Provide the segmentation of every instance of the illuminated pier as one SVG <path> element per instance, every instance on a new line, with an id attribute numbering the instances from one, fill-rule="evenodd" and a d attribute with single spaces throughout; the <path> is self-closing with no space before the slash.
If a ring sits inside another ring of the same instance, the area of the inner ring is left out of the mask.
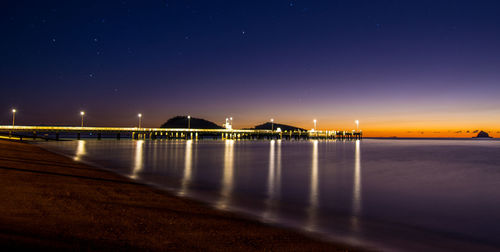
<path id="1" fill-rule="evenodd" d="M 73 138 L 80 139 L 84 133 L 87 139 L 90 136 L 94 138 L 100 139 L 104 136 L 108 137 L 112 136 L 118 139 L 125 137 L 135 139 L 201 139 L 205 138 L 218 139 L 246 139 L 250 140 L 267 139 L 299 140 L 302 139 L 362 139 L 362 131 L 323 131 L 319 130 L 301 131 L 262 130 L 252 129 L 204 129 L 182 128 L 149 128 L 127 127 L 78 127 L 56 126 L 0 126 L 0 133 L 13 137 L 23 139 L 33 139 L 60 140 L 61 136 L 65 138 Z"/>

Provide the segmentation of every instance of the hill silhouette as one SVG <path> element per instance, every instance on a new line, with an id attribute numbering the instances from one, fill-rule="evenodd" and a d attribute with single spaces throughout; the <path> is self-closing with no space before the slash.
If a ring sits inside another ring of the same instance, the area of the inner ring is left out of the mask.
<path id="1" fill-rule="evenodd" d="M 267 122 L 266 123 L 255 126 L 255 129 L 271 130 L 272 129 L 277 130 L 275 129 L 279 128 L 283 131 L 306 131 L 305 129 L 293 126 L 283 124 Z"/>
<path id="2" fill-rule="evenodd" d="M 191 117 L 190 122 L 190 128 L 195 129 L 224 129 L 223 127 L 216 124 L 207 120 L 201 118 L 197 118 Z M 188 128 L 188 120 L 187 116 L 176 116 L 174 117 L 169 119 L 159 127 L 163 128 Z"/>

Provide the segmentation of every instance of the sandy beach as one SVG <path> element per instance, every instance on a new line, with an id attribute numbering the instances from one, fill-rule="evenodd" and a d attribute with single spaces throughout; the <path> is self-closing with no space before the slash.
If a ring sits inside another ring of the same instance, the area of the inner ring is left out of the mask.
<path id="1" fill-rule="evenodd" d="M 0 207 L 0 244 L 5 248 L 38 248 L 72 250 L 76 249 L 95 250 L 173 250 L 178 251 L 193 250 L 214 251 L 227 250 L 250 251 L 330 251 L 335 250 L 340 251 L 353 250 L 346 246 L 313 239 L 297 232 L 260 223 L 236 214 L 214 209 L 201 203 L 171 195 L 165 192 L 140 184 L 115 174 L 74 161 L 69 158 L 55 154 L 31 144 L 0 140 L 0 196 L 2 200 Z"/>

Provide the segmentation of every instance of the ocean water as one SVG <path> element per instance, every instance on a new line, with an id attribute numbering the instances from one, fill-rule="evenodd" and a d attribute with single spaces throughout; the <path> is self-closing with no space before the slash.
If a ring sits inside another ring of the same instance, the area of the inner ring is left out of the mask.
<path id="1" fill-rule="evenodd" d="M 490 140 L 384 140 L 366 139 L 359 141 L 302 141 L 168 140 L 90 140 L 51 142 L 40 144 L 44 148 L 71 156 L 76 160 L 96 164 L 133 179 L 157 186 L 179 195 L 205 202 L 219 209 L 241 212 L 264 222 L 297 229 L 309 235 L 385 251 L 489 251 L 500 250 L 500 141 Z"/>

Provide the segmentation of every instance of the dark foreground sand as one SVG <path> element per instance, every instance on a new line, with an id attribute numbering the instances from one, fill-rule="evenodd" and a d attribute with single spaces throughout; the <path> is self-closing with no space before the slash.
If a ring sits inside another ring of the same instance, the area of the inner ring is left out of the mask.
<path id="1" fill-rule="evenodd" d="M 0 248 L 30 248 L 84 250 L 192 250 L 214 251 L 227 250 L 247 251 L 252 250 L 299 250 L 316 251 L 353 250 L 345 246 L 315 240 L 290 230 L 268 226 L 239 216 L 235 214 L 216 210 L 197 202 L 177 197 L 144 185 L 140 185 L 118 175 L 79 163 L 29 144 L 0 140 Z"/>

